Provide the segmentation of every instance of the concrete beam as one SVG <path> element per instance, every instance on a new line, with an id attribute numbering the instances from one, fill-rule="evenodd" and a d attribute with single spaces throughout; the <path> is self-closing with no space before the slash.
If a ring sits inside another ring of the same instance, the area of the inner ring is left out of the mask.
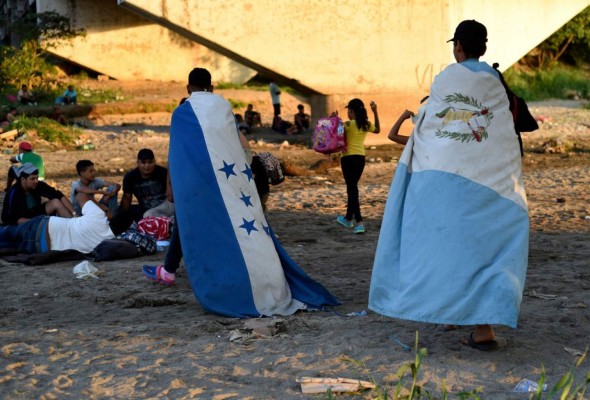
<path id="1" fill-rule="evenodd" d="M 454 62 L 450 44 L 444 43 L 451 37 L 458 22 L 465 19 L 477 19 L 487 26 L 489 34 L 489 47 L 486 59 L 507 68 L 583 9 L 590 4 L 590 0 L 507 0 L 482 1 L 460 0 L 391 0 L 387 1 L 373 0 L 358 1 L 336 0 L 301 0 L 295 3 L 289 0 L 174 0 L 119 0 L 119 5 L 133 10 L 191 39 L 256 70 L 274 73 L 280 83 L 296 82 L 313 92 L 324 94 L 351 93 L 388 93 L 392 91 L 426 92 L 434 76 L 449 63 Z"/>
<path id="2" fill-rule="evenodd" d="M 91 0 L 37 0 L 37 12 L 54 11 L 69 17 L 75 28 L 85 28 L 87 36 L 83 38 L 76 38 L 72 43 L 49 49 L 54 55 L 119 80 L 138 80 L 177 81 L 185 83 L 188 71 L 195 66 L 202 66 L 217 71 L 216 81 L 243 83 L 255 75 L 256 71 L 248 68 L 235 61 L 171 31 L 165 27 L 117 6 L 116 0 L 95 1 Z"/>

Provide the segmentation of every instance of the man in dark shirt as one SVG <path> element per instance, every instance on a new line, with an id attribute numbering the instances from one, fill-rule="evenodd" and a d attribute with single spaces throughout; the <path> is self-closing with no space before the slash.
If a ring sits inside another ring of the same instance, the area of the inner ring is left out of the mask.
<path id="1" fill-rule="evenodd" d="M 297 107 L 298 111 L 294 116 L 294 123 L 298 130 L 298 132 L 302 132 L 309 129 L 310 127 L 310 118 L 309 114 L 306 114 L 304 110 L 304 106 L 300 103 Z"/>
<path id="2" fill-rule="evenodd" d="M 11 225 L 20 224 L 26 222 L 30 219 L 40 215 L 56 215 L 61 217 L 70 218 L 76 216 L 73 206 L 67 198 L 59 191 L 48 185 L 44 182 L 39 182 L 39 172 L 36 166 L 27 162 L 16 170 L 17 179 L 14 185 L 12 185 L 6 194 L 4 200 L 2 214 L 2 220 L 4 224 Z M 48 201 L 42 202 L 42 198 L 48 199 Z"/>
<path id="3" fill-rule="evenodd" d="M 133 216 L 136 221 L 149 216 L 157 216 L 170 217 L 174 215 L 174 205 L 166 199 L 167 177 L 167 169 L 161 166 L 156 165 L 155 157 L 152 149 L 141 149 L 138 153 L 137 166 L 138 167 L 126 173 L 123 179 L 123 195 L 120 206 L 120 210 L 130 210 Z M 137 200 L 139 205 L 132 205 L 133 195 Z"/>

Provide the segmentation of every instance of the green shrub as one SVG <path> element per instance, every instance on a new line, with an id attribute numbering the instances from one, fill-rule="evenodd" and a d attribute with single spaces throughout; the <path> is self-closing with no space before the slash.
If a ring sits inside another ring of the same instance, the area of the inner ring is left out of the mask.
<path id="1" fill-rule="evenodd" d="M 232 99 L 233 98 L 229 98 L 228 100 L 232 107 L 232 109 L 239 109 L 244 108 L 246 107 L 246 103 L 244 101 Z"/>
<path id="2" fill-rule="evenodd" d="M 565 99 L 577 97 L 581 99 L 586 99 L 590 97 L 590 72 L 582 69 L 575 69 L 561 66 L 545 70 L 520 71 L 512 67 L 505 72 L 504 76 L 509 86 L 515 93 L 529 101 L 548 99 L 552 98 L 557 99 Z"/>
<path id="3" fill-rule="evenodd" d="M 56 79 L 57 75 L 55 67 L 47 62 L 38 46 L 35 42 L 29 41 L 23 43 L 20 49 L 8 46 L 0 46 L 0 82 L 2 82 L 2 92 L 7 93 L 16 94 L 22 84 L 26 84 L 34 93 L 40 102 L 46 101 L 52 97 L 52 93 L 56 86 Z"/>
<path id="4" fill-rule="evenodd" d="M 28 117 L 21 115 L 8 129 L 17 129 L 19 132 L 24 133 L 30 131 L 36 131 L 38 137 L 51 143 L 66 144 L 71 144 L 79 137 L 80 133 L 78 129 L 70 126 L 64 126 L 53 120 L 45 117 Z"/>

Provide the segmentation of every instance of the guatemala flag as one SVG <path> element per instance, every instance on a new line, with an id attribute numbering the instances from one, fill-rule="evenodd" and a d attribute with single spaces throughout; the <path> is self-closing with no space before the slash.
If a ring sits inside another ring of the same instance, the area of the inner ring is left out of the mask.
<path id="1" fill-rule="evenodd" d="M 452 64 L 439 74 L 433 83 L 428 103 L 418 115 L 417 123 L 399 161 L 386 205 L 375 257 L 369 297 L 369 309 L 391 317 L 440 324 L 472 325 L 499 324 L 516 328 L 527 268 L 529 228 L 528 210 L 522 177 L 520 151 L 505 90 L 498 78 L 487 64 L 470 61 L 465 64 Z"/>
<path id="2" fill-rule="evenodd" d="M 308 277 L 286 253 L 276 239 L 265 218 L 253 179 L 253 174 L 239 141 L 238 132 L 230 104 L 220 96 L 207 92 L 194 92 L 187 101 L 175 110 L 172 117 L 169 156 L 169 166 L 184 261 L 192 288 L 203 308 L 211 312 L 232 317 L 253 317 L 291 314 L 298 310 L 339 304 L 338 300 L 321 285 Z"/>

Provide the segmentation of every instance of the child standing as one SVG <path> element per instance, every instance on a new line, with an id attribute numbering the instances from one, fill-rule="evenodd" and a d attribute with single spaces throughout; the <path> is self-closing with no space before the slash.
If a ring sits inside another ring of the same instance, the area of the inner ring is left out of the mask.
<path id="1" fill-rule="evenodd" d="M 337 216 L 337 222 L 348 228 L 354 226 L 354 233 L 361 234 L 365 232 L 363 221 L 360 209 L 358 183 L 362 175 L 365 165 L 365 154 L 364 141 L 368 131 L 377 134 L 380 132 L 380 124 L 377 109 L 375 102 L 371 101 L 370 106 L 374 116 L 375 124 L 371 123 L 368 119 L 367 111 L 362 100 L 356 98 L 349 101 L 347 107 L 349 120 L 344 123 L 347 145 L 347 150 L 342 153 L 341 162 L 341 166 L 347 189 L 347 194 L 348 198 L 346 216 Z M 356 226 L 351 222 L 354 217 Z"/>
<path id="2" fill-rule="evenodd" d="M 76 193 L 85 193 L 92 197 L 96 194 L 102 194 L 103 196 L 98 203 L 108 207 L 113 215 L 117 210 L 118 205 L 117 200 L 117 195 L 122 186 L 116 183 L 108 182 L 96 177 L 97 172 L 92 161 L 88 160 L 79 160 L 76 165 L 76 169 L 80 179 L 72 183 L 71 190 L 70 199 L 77 213 L 81 216 L 81 208 L 76 199 Z M 106 190 L 101 190 L 106 187 Z"/>

